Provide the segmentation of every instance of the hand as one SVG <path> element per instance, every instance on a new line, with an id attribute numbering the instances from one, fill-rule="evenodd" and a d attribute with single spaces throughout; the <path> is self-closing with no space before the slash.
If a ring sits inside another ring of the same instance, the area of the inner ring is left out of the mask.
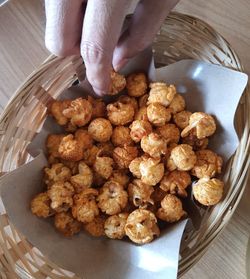
<path id="1" fill-rule="evenodd" d="M 46 26 L 45 39 L 46 47 L 54 54 L 60 56 L 77 55 L 81 54 L 85 63 L 87 77 L 97 95 L 101 96 L 107 94 L 110 82 L 110 73 L 112 66 L 117 72 L 131 58 L 151 44 L 155 35 L 169 12 L 176 4 L 179 0 L 142 0 L 138 3 L 131 21 L 128 27 L 121 36 L 122 25 L 126 16 L 126 12 L 132 0 L 91 0 L 87 1 L 81 0 L 45 0 L 46 20 Z"/>

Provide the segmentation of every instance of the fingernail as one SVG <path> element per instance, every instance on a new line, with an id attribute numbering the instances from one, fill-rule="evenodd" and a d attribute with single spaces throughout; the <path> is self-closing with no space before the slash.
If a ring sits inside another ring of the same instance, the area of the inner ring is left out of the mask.
<path id="1" fill-rule="evenodd" d="M 114 69 L 116 72 L 120 70 L 125 64 L 128 64 L 126 63 L 130 60 L 125 58 L 119 61 L 114 65 L 113 64 Z"/>

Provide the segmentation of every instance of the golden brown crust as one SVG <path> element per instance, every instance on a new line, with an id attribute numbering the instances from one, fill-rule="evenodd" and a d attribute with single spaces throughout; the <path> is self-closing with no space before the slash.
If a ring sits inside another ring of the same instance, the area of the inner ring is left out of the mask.
<path id="1" fill-rule="evenodd" d="M 50 207 L 50 202 L 51 202 L 47 192 L 42 192 L 44 193 L 40 193 L 33 198 L 31 202 L 31 212 L 37 216 L 39 217 L 46 218 L 52 215 L 52 211 Z"/>
<path id="2" fill-rule="evenodd" d="M 55 163 L 57 164 L 52 164 L 50 168 L 46 167 L 44 170 L 44 182 L 49 186 L 58 181 L 63 181 L 61 182 L 69 181 L 72 174 L 70 169 L 62 164 L 63 163 Z"/>
<path id="3" fill-rule="evenodd" d="M 111 81 L 110 88 L 108 94 L 109 95 L 115 95 L 122 91 L 126 86 L 126 80 L 124 76 L 118 73 L 113 70 L 111 72 Z"/>
<path id="4" fill-rule="evenodd" d="M 149 93 L 148 104 L 157 103 L 158 103 L 166 107 L 169 106 L 174 97 L 176 93 L 176 89 L 174 85 L 169 85 L 169 87 L 166 83 L 160 82 L 153 82 L 155 83 L 151 83 L 149 87 L 151 88 Z"/>
<path id="5" fill-rule="evenodd" d="M 143 95 L 147 92 L 148 84 L 146 75 L 143 73 L 136 73 L 129 75 L 127 78 L 127 86 L 126 84 L 128 95 L 130 95 L 128 96 L 139 97 Z"/>
<path id="6" fill-rule="evenodd" d="M 75 133 L 75 139 L 80 143 L 82 147 L 84 151 L 85 150 L 89 148 L 93 145 L 93 140 L 91 136 L 88 132 L 87 130 L 81 129 L 77 129 Z"/>
<path id="7" fill-rule="evenodd" d="M 178 143 L 180 138 L 180 131 L 176 125 L 174 124 L 166 124 L 166 125 L 159 127 L 156 128 L 156 132 L 162 136 L 166 141 L 168 145 L 174 143 Z"/>
<path id="8" fill-rule="evenodd" d="M 69 108 L 71 104 L 71 100 L 65 100 L 59 101 L 61 100 L 55 100 L 51 105 L 50 109 L 50 113 L 55 119 L 58 124 L 62 126 L 67 124 L 68 123 L 68 119 L 65 115 L 64 117 L 63 111 L 68 108 Z"/>
<path id="9" fill-rule="evenodd" d="M 118 183 L 122 186 L 124 187 L 122 188 L 126 188 L 129 182 L 130 178 L 127 174 L 128 173 L 124 170 L 123 169 L 119 170 L 114 170 L 110 178 L 109 179 L 110 181 L 114 181 Z"/>
<path id="10" fill-rule="evenodd" d="M 175 94 L 175 95 L 169 106 L 169 107 L 172 111 L 174 115 L 175 114 L 184 110 L 186 105 L 185 103 L 185 99 L 179 94 Z"/>
<path id="11" fill-rule="evenodd" d="M 120 214 L 110 216 L 106 219 L 104 227 L 105 233 L 106 236 L 112 239 L 122 239 L 125 235 L 125 226 L 127 218 L 129 214 L 127 213 L 118 213 Z"/>
<path id="12" fill-rule="evenodd" d="M 151 133 L 148 135 L 143 137 L 141 141 L 141 147 L 143 151 L 151 156 L 151 157 L 156 158 L 160 158 L 162 154 L 163 155 L 166 154 L 167 150 L 167 144 L 164 138 L 156 133 Z"/>
<path id="13" fill-rule="evenodd" d="M 94 171 L 104 178 L 104 179 L 108 179 L 112 174 L 113 170 L 114 160 L 112 158 L 103 156 L 104 157 L 101 157 L 97 156 L 95 162 L 93 166 Z"/>
<path id="14" fill-rule="evenodd" d="M 147 108 L 147 116 L 150 122 L 155 126 L 162 126 L 166 124 L 166 123 L 170 121 L 172 114 L 172 110 L 168 108 L 164 107 L 164 106 L 158 103 L 151 103 Z"/>
<path id="15" fill-rule="evenodd" d="M 134 104 L 128 103 L 130 104 L 125 104 L 119 101 L 107 105 L 107 112 L 108 118 L 112 124 L 117 126 L 121 125 L 125 125 L 133 121 L 133 119 L 135 112 L 133 105 Z"/>
<path id="16" fill-rule="evenodd" d="M 133 141 L 130 135 L 130 129 L 128 127 L 122 126 L 117 126 L 113 129 L 113 133 L 111 139 L 114 146 L 118 147 L 123 147 L 125 145 L 132 145 L 133 143 Z"/>
<path id="17" fill-rule="evenodd" d="M 134 120 L 130 126 L 130 135 L 132 139 L 134 142 L 138 142 L 145 136 L 146 136 L 152 132 L 152 127 L 150 123 L 148 121 L 144 120 Z"/>
<path id="18" fill-rule="evenodd" d="M 120 169 L 129 168 L 129 165 L 133 159 L 135 159 L 138 155 L 138 151 L 137 147 L 133 146 L 129 146 L 125 145 L 124 147 L 116 147 L 113 152 L 113 159 Z"/>
<path id="19" fill-rule="evenodd" d="M 68 136 L 63 137 L 59 146 L 58 151 L 61 159 L 62 158 L 63 160 L 74 161 L 80 161 L 83 157 L 84 152 L 83 149 L 82 144 L 77 141 L 72 134 L 66 135 Z"/>
<path id="20" fill-rule="evenodd" d="M 103 216 L 97 216 L 90 222 L 83 225 L 85 230 L 86 231 L 91 235 L 95 237 L 100 237 L 104 235 L 105 235 L 104 230 L 105 217 Z"/>
<path id="21" fill-rule="evenodd" d="M 92 137 L 95 141 L 102 142 L 106 142 L 110 140 L 111 136 L 113 131 L 112 126 L 109 120 L 102 118 L 97 118 L 93 120 L 92 120 L 88 127 L 88 132 Z"/>
<path id="22" fill-rule="evenodd" d="M 190 117 L 192 114 L 192 112 L 184 110 L 182 111 L 181 111 L 173 115 L 173 118 L 174 122 L 177 126 L 178 127 L 182 130 L 188 126 Z"/>
<path id="23" fill-rule="evenodd" d="M 56 213 L 54 221 L 54 224 L 57 230 L 61 232 L 64 236 L 68 237 L 72 237 L 75 234 L 79 233 L 81 229 L 82 226 L 81 223 L 74 219 L 70 213 L 68 212 L 59 212 L 61 213 Z"/>

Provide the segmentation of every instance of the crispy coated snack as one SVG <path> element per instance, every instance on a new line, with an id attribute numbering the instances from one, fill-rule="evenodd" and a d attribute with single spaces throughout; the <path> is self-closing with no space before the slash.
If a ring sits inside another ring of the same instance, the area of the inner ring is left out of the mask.
<path id="1" fill-rule="evenodd" d="M 164 164 L 159 162 L 161 161 L 159 159 L 151 158 L 145 158 L 140 164 L 141 179 L 143 183 L 154 186 L 155 185 L 160 182 L 164 174 Z"/>
<path id="2" fill-rule="evenodd" d="M 31 209 L 32 213 L 39 217 L 46 218 L 52 215 L 52 211 L 50 207 L 50 202 L 51 202 L 47 192 L 42 192 L 44 193 L 40 193 L 33 198 L 31 202 Z"/>
<path id="3" fill-rule="evenodd" d="M 91 104 L 93 109 L 92 112 L 92 119 L 99 118 L 105 118 L 106 116 L 106 106 L 102 99 L 95 99 L 89 95 L 88 96 L 88 100 Z"/>
<path id="4" fill-rule="evenodd" d="M 159 158 L 162 156 L 160 155 L 166 154 L 167 148 L 167 144 L 165 139 L 161 136 L 155 133 L 151 133 L 148 135 L 143 137 L 141 141 L 141 147 L 143 151 L 151 156 L 151 157 L 155 158 Z"/>
<path id="5" fill-rule="evenodd" d="M 191 174 L 197 177 L 197 178 L 208 177 L 213 177 L 217 174 L 221 173 L 222 164 L 223 164 L 222 158 L 212 151 L 207 149 L 205 149 L 196 152 L 197 160 L 195 165 L 191 171 Z"/>
<path id="6" fill-rule="evenodd" d="M 80 193 L 81 192 L 87 188 L 91 187 L 91 186 L 93 182 L 93 173 L 89 166 L 85 163 L 86 162 L 80 161 L 78 167 L 78 174 L 75 175 L 70 178 L 70 181 L 71 183 L 74 187 L 76 193 Z"/>
<path id="7" fill-rule="evenodd" d="M 74 161 L 80 161 L 83 157 L 83 152 L 84 154 L 82 143 L 76 140 L 72 134 L 70 134 L 62 138 L 58 151 L 61 158 L 65 160 Z"/>
<path id="8" fill-rule="evenodd" d="M 182 111 L 181 111 L 173 115 L 173 119 L 176 125 L 181 129 L 183 129 L 187 127 L 188 126 L 190 117 L 193 114 L 189 111 L 184 110 Z"/>
<path id="9" fill-rule="evenodd" d="M 89 149 L 93 145 L 93 141 L 92 137 L 88 132 L 87 130 L 81 129 L 77 129 L 75 133 L 75 138 L 82 146 L 83 150 Z"/>
<path id="10" fill-rule="evenodd" d="M 49 186 L 58 181 L 63 181 L 61 182 L 69 181 L 71 176 L 71 171 L 69 168 L 65 166 L 61 163 L 56 163 L 58 164 L 52 164 L 50 168 L 48 168 L 48 167 L 44 169 L 45 179 L 44 178 L 45 183 Z"/>
<path id="11" fill-rule="evenodd" d="M 117 125 L 118 126 L 127 124 L 133 121 L 134 113 L 135 115 L 135 110 L 132 103 L 123 103 L 119 101 L 116 102 L 112 103 L 107 105 L 107 114 L 110 121 L 113 125 Z"/>
<path id="12" fill-rule="evenodd" d="M 113 170 L 114 160 L 112 158 L 104 156 L 102 157 L 97 156 L 95 162 L 93 166 L 95 172 L 97 173 L 105 179 L 108 179 L 112 174 Z"/>
<path id="13" fill-rule="evenodd" d="M 162 105 L 158 103 L 151 103 L 147 108 L 147 116 L 149 120 L 153 125 L 158 126 L 162 126 L 169 122 L 171 118 L 171 114 L 172 110 L 168 108 L 167 108 Z"/>
<path id="14" fill-rule="evenodd" d="M 138 102 L 139 108 L 146 107 L 147 105 L 149 94 L 145 94 L 139 98 Z"/>
<path id="15" fill-rule="evenodd" d="M 221 180 L 214 178 L 211 179 L 206 177 L 207 178 L 202 178 L 198 180 L 198 182 L 193 185 L 193 194 L 195 199 L 200 203 L 206 206 L 211 206 L 217 204 L 222 199 L 223 193 L 224 184 Z"/>
<path id="16" fill-rule="evenodd" d="M 60 159 L 60 162 L 65 166 L 71 170 L 72 175 L 74 175 L 78 173 L 78 162 L 63 160 L 64 159 Z"/>
<path id="17" fill-rule="evenodd" d="M 66 125 L 68 122 L 68 118 L 64 116 L 63 111 L 68 108 L 69 108 L 71 104 L 71 100 L 61 100 L 63 101 L 57 100 L 59 101 L 53 101 L 52 106 L 51 104 L 50 111 L 51 115 L 55 118 L 56 122 L 60 125 Z"/>
<path id="18" fill-rule="evenodd" d="M 113 159 L 120 169 L 128 168 L 130 163 L 134 159 L 138 156 L 138 151 L 137 147 L 124 145 L 124 147 L 116 147 L 113 152 Z"/>
<path id="19" fill-rule="evenodd" d="M 92 113 L 93 109 L 92 104 L 87 100 L 82 98 L 78 98 L 76 99 L 71 101 L 71 103 L 69 107 L 64 109 L 62 112 L 65 117 L 68 118 L 72 125 L 77 127 L 81 127 L 87 124 L 90 120 L 92 116 Z"/>
<path id="20" fill-rule="evenodd" d="M 96 157 L 98 153 L 101 150 L 95 145 L 92 146 L 92 147 L 84 151 L 83 160 L 88 166 L 93 166 L 96 159 Z"/>
<path id="21" fill-rule="evenodd" d="M 153 186 L 144 183 L 139 179 L 135 179 L 129 184 L 128 189 L 128 195 L 130 200 L 136 207 L 143 208 L 148 208 L 146 207 L 150 204 L 154 204 L 154 202 L 151 197 L 151 195 L 153 192 L 154 191 Z"/>
<path id="22" fill-rule="evenodd" d="M 72 213 L 73 217 L 77 219 L 80 222 L 84 223 L 88 223 L 93 221 L 95 217 L 99 215 L 99 210 L 95 200 L 95 198 L 98 194 L 97 190 L 92 188 L 88 188 L 80 193 L 73 196 L 74 203 L 72 207 Z"/>
<path id="23" fill-rule="evenodd" d="M 169 106 L 173 99 L 176 93 L 176 89 L 174 85 L 169 85 L 169 87 L 166 83 L 162 82 L 153 82 L 155 83 L 151 83 L 149 87 L 151 88 L 149 93 L 148 104 L 157 103 L 161 104 L 166 107 Z"/>
<path id="24" fill-rule="evenodd" d="M 179 94 L 175 94 L 175 95 L 169 106 L 169 107 L 172 111 L 175 114 L 184 110 L 186 105 L 185 103 L 185 99 Z"/>
<path id="25" fill-rule="evenodd" d="M 151 242 L 153 240 L 154 236 L 159 236 L 160 232 L 160 231 L 157 225 L 157 220 L 154 214 L 148 210 L 144 209 L 137 209 L 133 211 L 133 212 L 129 214 L 125 227 L 125 232 L 128 237 L 134 242 L 139 244 L 143 244 Z"/>
<path id="26" fill-rule="evenodd" d="M 156 132 L 162 136 L 166 141 L 168 145 L 172 143 L 178 143 L 180 138 L 180 132 L 176 125 L 174 124 L 166 124 L 166 125 L 159 127 L 156 128 Z"/>
<path id="27" fill-rule="evenodd" d="M 56 213 L 54 221 L 55 226 L 59 232 L 60 231 L 64 236 L 69 237 L 70 237 L 80 232 L 82 224 L 73 218 L 71 214 L 68 212 L 59 212 L 61 213 Z"/>
<path id="28" fill-rule="evenodd" d="M 160 204 L 163 199 L 166 195 L 167 193 L 160 188 L 159 186 L 155 186 L 154 188 L 154 192 L 152 193 L 151 197 L 154 202 L 154 206 L 155 205 L 158 207 L 160 207 Z"/>
<path id="29" fill-rule="evenodd" d="M 128 184 L 130 179 L 125 170 L 121 169 L 122 170 L 114 170 L 110 178 L 109 177 L 109 181 L 114 181 L 118 183 L 124 187 L 122 188 L 126 188 Z"/>
<path id="30" fill-rule="evenodd" d="M 126 80 L 124 76 L 118 73 L 113 70 L 111 72 L 111 82 L 109 91 L 108 95 L 115 95 L 122 91 L 126 86 Z"/>
<path id="31" fill-rule="evenodd" d="M 69 182 L 65 182 L 59 181 L 53 184 L 48 191 L 48 195 L 51 201 L 51 203 L 50 205 L 53 210 L 57 212 L 67 211 L 72 205 L 73 204 L 73 200 L 72 197 L 74 193 L 74 188 Z"/>
<path id="32" fill-rule="evenodd" d="M 198 139 L 196 135 L 194 130 L 191 130 L 187 137 L 182 138 L 182 143 L 187 144 L 191 146 L 192 146 L 193 150 L 196 151 L 206 149 L 208 145 L 208 138 Z"/>
<path id="33" fill-rule="evenodd" d="M 46 141 L 46 147 L 49 155 L 51 155 L 55 158 L 61 157 L 60 156 L 58 151 L 61 140 L 66 136 L 63 134 L 49 134 Z"/>
<path id="34" fill-rule="evenodd" d="M 214 119 L 211 115 L 201 112 L 194 112 L 190 117 L 189 121 L 189 125 L 181 132 L 181 136 L 184 137 L 188 136 L 191 131 L 193 130 L 198 139 L 203 139 L 210 136 L 214 134 L 216 130 L 216 124 Z"/>
<path id="35" fill-rule="evenodd" d="M 179 170 L 183 171 L 187 171 L 192 169 L 193 168 L 195 164 L 197 159 L 195 154 L 193 150 L 192 151 L 192 147 L 186 144 L 182 144 L 177 146 L 171 151 L 170 160 L 168 163 L 168 166 L 169 170 L 174 170 L 169 166 L 172 164 Z"/>
<path id="36" fill-rule="evenodd" d="M 144 107 L 140 107 L 138 111 L 137 111 L 135 115 L 134 120 L 143 120 L 148 121 L 147 112 L 147 108 L 145 105 Z"/>
<path id="37" fill-rule="evenodd" d="M 126 95 L 122 95 L 118 98 L 118 102 L 120 102 L 124 104 L 129 104 L 133 106 L 135 113 L 138 111 L 138 103 L 135 97 L 130 97 Z"/>
<path id="38" fill-rule="evenodd" d="M 130 126 L 130 135 L 133 141 L 138 142 L 145 136 L 146 136 L 152 132 L 152 127 L 150 123 L 148 121 L 144 120 L 134 120 Z"/>
<path id="39" fill-rule="evenodd" d="M 100 215 L 96 217 L 92 221 L 83 225 L 85 230 L 86 231 L 91 235 L 95 237 L 99 237 L 105 235 L 104 230 L 104 226 L 105 220 L 104 216 L 100 216 Z"/>
<path id="40" fill-rule="evenodd" d="M 147 92 L 147 88 L 148 88 L 146 75 L 143 73 L 134 73 L 136 74 L 132 74 L 127 77 L 127 81 L 126 88 L 127 86 L 128 95 L 134 97 L 139 97 L 143 95 Z"/>
<path id="41" fill-rule="evenodd" d="M 129 170 L 133 175 L 133 176 L 137 178 L 141 178 L 140 165 L 140 164 L 143 160 L 143 157 L 141 156 L 142 157 L 138 157 L 132 160 L 129 165 Z"/>
<path id="42" fill-rule="evenodd" d="M 113 239 L 122 239 L 125 235 L 125 225 L 129 214 L 127 213 L 119 213 L 119 214 L 108 217 L 105 222 L 104 227 L 105 235 L 110 238 Z"/>
<path id="43" fill-rule="evenodd" d="M 109 215 L 112 215 L 120 213 L 126 206 L 128 201 L 128 195 L 127 193 L 120 184 L 114 181 L 107 181 L 103 186 L 98 197 L 97 196 L 98 205 L 102 212 L 103 212 Z"/>
<path id="44" fill-rule="evenodd" d="M 177 195 L 184 198 L 185 197 L 187 197 L 187 193 L 185 189 L 191 184 L 191 177 L 189 173 L 184 171 L 181 171 L 175 170 L 173 171 L 168 173 L 164 175 L 164 176 L 160 183 L 160 188 L 166 192 L 175 195 Z"/>
<path id="45" fill-rule="evenodd" d="M 128 127 L 122 126 L 117 126 L 113 129 L 113 133 L 111 139 L 113 144 L 117 147 L 117 146 L 122 147 L 126 144 L 128 145 L 132 145 L 133 144 L 133 140 L 131 138 L 130 133 L 130 129 Z"/>
<path id="46" fill-rule="evenodd" d="M 95 118 L 97 119 L 92 120 L 88 127 L 88 132 L 92 137 L 95 141 L 101 142 L 105 142 L 109 141 L 113 131 L 112 126 L 109 120 L 102 118 Z"/>
<path id="47" fill-rule="evenodd" d="M 158 218 L 167 222 L 171 223 L 179 221 L 182 217 L 186 216 L 187 214 L 183 209 L 181 200 L 175 196 L 170 194 L 167 194 L 161 202 L 161 208 L 159 208 L 157 212 L 157 216 Z"/>

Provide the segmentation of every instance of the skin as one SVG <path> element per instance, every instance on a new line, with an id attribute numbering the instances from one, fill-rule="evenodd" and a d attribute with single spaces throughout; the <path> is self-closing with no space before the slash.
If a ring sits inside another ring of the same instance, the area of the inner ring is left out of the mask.
<path id="1" fill-rule="evenodd" d="M 110 71 L 112 67 L 117 71 L 121 68 L 134 56 L 151 44 L 155 35 L 160 28 L 165 18 L 173 7 L 178 3 L 178 0 L 142 0 L 138 3 L 127 29 L 121 32 L 127 10 L 133 0 L 91 0 L 87 1 L 81 0 L 45 0 L 46 21 L 45 44 L 49 51 L 58 56 L 81 55 L 85 63 L 87 78 L 97 95 L 102 96 L 108 92 L 110 81 Z"/>

